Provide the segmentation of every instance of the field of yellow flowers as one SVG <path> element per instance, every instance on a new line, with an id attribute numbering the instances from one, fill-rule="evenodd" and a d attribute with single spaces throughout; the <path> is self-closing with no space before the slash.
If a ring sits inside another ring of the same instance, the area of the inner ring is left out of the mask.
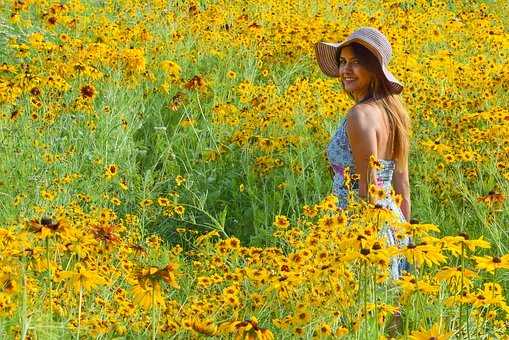
<path id="1" fill-rule="evenodd" d="M 193 338 L 207 337 L 241 339 L 338 338 L 353 339 L 490 339 L 509 338 L 509 202 L 509 15 L 508 1 L 422 0 L 359 1 L 185 0 L 180 1 L 74 0 L 0 0 L 0 339 L 115 338 Z M 377 27 L 390 39 L 394 52 L 390 67 L 406 87 L 402 95 L 412 118 L 413 129 L 410 162 L 412 223 L 399 223 L 390 212 L 369 203 L 353 201 L 348 210 L 337 212 L 324 148 L 341 117 L 352 104 L 336 79 L 325 79 L 314 60 L 313 43 L 320 41 L 341 41 L 358 26 Z M 389 224 L 398 229 L 397 238 L 412 237 L 413 242 L 401 250 L 387 245 L 380 232 Z M 390 279 L 388 263 L 401 254 L 412 264 L 409 272 L 398 280 Z"/>

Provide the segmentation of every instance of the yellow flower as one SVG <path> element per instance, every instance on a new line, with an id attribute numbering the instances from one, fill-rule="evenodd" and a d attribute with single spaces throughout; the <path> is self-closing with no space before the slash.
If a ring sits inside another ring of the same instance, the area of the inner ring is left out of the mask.
<path id="1" fill-rule="evenodd" d="M 16 304 L 12 301 L 10 296 L 2 292 L 0 292 L 0 316 L 12 316 L 12 314 L 16 309 Z"/>
<path id="2" fill-rule="evenodd" d="M 146 284 L 138 284 L 133 287 L 132 291 L 134 298 L 134 303 L 142 307 L 143 309 L 148 310 L 152 306 L 153 302 L 160 304 L 164 302 L 164 299 L 161 293 L 161 289 L 159 283 L 155 282 L 150 282 Z"/>
<path id="3" fill-rule="evenodd" d="M 119 185 L 122 190 L 126 191 L 128 188 L 128 184 L 126 180 L 125 179 L 121 179 L 119 182 Z"/>
<path id="4" fill-rule="evenodd" d="M 424 234 L 427 234 L 432 231 L 436 232 L 440 232 L 440 230 L 437 225 L 431 224 L 427 224 L 411 223 L 405 222 L 400 225 L 402 228 L 408 235 L 417 236 Z"/>
<path id="5" fill-rule="evenodd" d="M 344 327 L 338 327 L 338 330 L 337 328 L 334 334 L 337 337 L 341 337 L 349 333 L 349 332 L 348 328 Z"/>
<path id="6" fill-rule="evenodd" d="M 172 287 L 176 289 L 180 289 L 177 279 L 176 273 L 178 266 L 176 263 L 169 263 L 168 265 L 162 268 L 154 267 L 142 268 L 138 274 L 138 280 L 142 285 L 155 284 L 161 280 L 165 282 Z"/>
<path id="7" fill-rule="evenodd" d="M 400 207 L 403 200 L 403 198 L 401 194 L 395 194 L 393 197 L 393 199 L 397 206 Z"/>
<path id="8" fill-rule="evenodd" d="M 107 166 L 105 170 L 105 177 L 110 180 L 118 174 L 118 166 L 115 164 L 111 164 Z"/>
<path id="9" fill-rule="evenodd" d="M 62 279 L 66 279 L 72 288 L 73 287 L 77 292 L 81 289 L 90 290 L 95 287 L 101 285 L 107 284 L 107 282 L 104 278 L 97 274 L 97 272 L 88 270 L 81 265 L 77 263 L 75 271 L 63 271 L 60 275 Z"/>
<path id="10" fill-rule="evenodd" d="M 446 162 L 447 163 L 451 163 L 455 161 L 455 156 L 452 154 L 447 154 L 447 156 L 446 154 L 444 158 Z"/>
<path id="11" fill-rule="evenodd" d="M 289 227 L 289 221 L 287 217 L 283 215 L 277 215 L 274 220 L 273 225 L 277 227 L 278 228 L 284 229 Z"/>
<path id="12" fill-rule="evenodd" d="M 432 284 L 431 280 L 425 278 L 418 281 L 416 277 L 409 275 L 403 275 L 398 281 L 397 279 L 397 283 L 403 290 L 402 296 L 404 300 L 413 293 L 417 291 L 421 292 L 428 295 L 434 295 L 438 293 L 439 287 Z"/>
<path id="13" fill-rule="evenodd" d="M 329 324 L 323 323 L 317 327 L 315 331 L 320 338 L 332 335 L 331 328 L 331 327 Z"/>
<path id="14" fill-rule="evenodd" d="M 410 336 L 410 339 L 415 340 L 427 340 L 431 339 L 442 340 L 447 340 L 451 337 L 453 333 L 449 332 L 441 331 L 440 327 L 438 324 L 434 324 L 430 330 L 427 330 L 413 331 Z"/>
<path id="15" fill-rule="evenodd" d="M 116 197 L 114 197 L 110 199 L 111 203 L 117 206 L 119 206 L 121 203 L 120 199 Z"/>
<path id="16" fill-rule="evenodd" d="M 52 192 L 47 190 L 42 190 L 41 193 L 41 197 L 46 200 L 48 201 L 52 201 L 54 200 L 56 196 L 55 193 Z"/>
<path id="17" fill-rule="evenodd" d="M 310 218 L 311 218 L 315 217 L 318 213 L 318 210 L 316 206 L 312 206 L 306 205 L 303 207 L 303 211 L 304 215 Z"/>
<path id="18" fill-rule="evenodd" d="M 368 190 L 368 192 L 371 197 L 375 196 L 378 190 L 378 187 L 374 184 L 370 184 Z"/>
<path id="19" fill-rule="evenodd" d="M 281 182 L 283 183 L 279 183 L 276 187 L 278 190 L 282 190 L 286 188 L 289 185 L 285 182 Z"/>
<path id="20" fill-rule="evenodd" d="M 185 211 L 185 207 L 181 205 L 176 205 L 174 208 L 174 212 L 178 214 L 181 218 L 184 215 Z"/>
<path id="21" fill-rule="evenodd" d="M 207 336 L 213 336 L 217 333 L 218 327 L 210 320 L 206 320 L 202 321 L 198 320 L 194 320 L 192 323 L 192 329 L 198 333 L 203 334 Z"/>
<path id="22" fill-rule="evenodd" d="M 387 194 L 386 193 L 384 189 L 382 188 L 378 188 L 376 192 L 375 197 L 377 200 L 381 200 L 385 199 Z"/>
<path id="23" fill-rule="evenodd" d="M 234 71 L 230 70 L 229 72 L 228 70 L 227 77 L 231 79 L 237 78 L 236 77 L 236 73 Z"/>
<path id="24" fill-rule="evenodd" d="M 143 48 L 132 48 L 128 49 L 124 49 L 122 52 L 122 56 L 125 63 L 128 69 L 140 73 L 144 71 L 146 66 L 145 57 L 145 52 Z"/>
<path id="25" fill-rule="evenodd" d="M 370 155 L 369 162 L 369 168 L 375 169 L 376 170 L 381 169 L 382 166 L 380 161 L 375 158 L 374 155 Z"/>
<path id="26" fill-rule="evenodd" d="M 476 267 L 479 269 L 483 269 L 491 273 L 492 273 L 497 269 L 509 269 L 509 253 L 501 257 L 493 256 L 486 256 L 482 257 L 478 256 L 474 256 L 473 258 L 477 263 Z"/>
<path id="27" fill-rule="evenodd" d="M 178 186 L 182 185 L 186 180 L 186 178 L 180 175 L 178 175 L 178 177 L 177 175 L 175 179 L 177 186 Z"/>
<path id="28" fill-rule="evenodd" d="M 333 211 L 337 210 L 338 198 L 334 195 L 328 195 L 319 205 L 319 207 L 323 210 L 329 211 Z"/>
<path id="29" fill-rule="evenodd" d="M 168 206 L 170 203 L 170 202 L 167 198 L 161 197 L 160 196 L 157 200 L 159 206 L 164 207 Z"/>
<path id="30" fill-rule="evenodd" d="M 409 262 L 418 265 L 416 266 L 426 265 L 430 266 L 435 265 L 439 265 L 440 263 L 445 262 L 447 258 L 442 254 L 440 248 L 433 244 L 428 244 L 424 242 L 417 245 L 410 244 L 400 252 L 407 258 Z"/>
<path id="31" fill-rule="evenodd" d="M 296 325 L 304 325 L 308 323 L 311 319 L 311 315 L 308 311 L 304 310 L 301 310 L 296 313 L 293 318 L 293 323 Z"/>
<path id="32" fill-rule="evenodd" d="M 471 282 L 471 279 L 478 276 L 472 271 L 468 269 L 459 267 L 450 267 L 446 266 L 439 271 L 435 274 L 435 279 L 443 281 L 448 281 L 450 285 L 456 287 L 460 286 L 462 279 L 464 286 L 470 286 Z"/>
<path id="33" fill-rule="evenodd" d="M 172 80 L 177 80 L 180 76 L 181 71 L 181 67 L 176 63 L 172 61 L 168 60 L 164 60 L 160 63 L 161 67 Z"/>
<path id="34" fill-rule="evenodd" d="M 153 204 L 153 200 L 151 199 L 145 199 L 140 202 L 140 207 L 145 208 L 151 206 Z"/>

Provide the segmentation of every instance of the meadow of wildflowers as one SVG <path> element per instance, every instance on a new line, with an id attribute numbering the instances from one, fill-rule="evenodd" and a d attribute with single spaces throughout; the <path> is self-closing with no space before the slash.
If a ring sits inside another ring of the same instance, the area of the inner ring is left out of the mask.
<path id="1" fill-rule="evenodd" d="M 509 318 L 509 208 L 509 32 L 508 1 L 302 1 L 178 1 L 0 0 L 0 339 L 99 338 L 179 338 L 285 339 L 290 338 L 403 339 L 508 339 Z M 336 79 L 325 79 L 314 60 L 313 43 L 320 41 L 340 41 L 361 25 L 379 28 L 390 40 L 394 51 L 390 67 L 406 87 L 402 95 L 413 124 L 410 164 L 413 221 L 399 224 L 391 213 L 375 205 L 353 200 L 347 211 L 337 212 L 324 149 L 340 118 L 352 104 Z M 411 236 L 413 242 L 404 248 L 389 247 L 379 232 L 388 224 L 396 227 L 400 238 Z M 409 273 L 398 280 L 390 279 L 388 264 L 392 257 L 403 255 L 413 265 Z"/>

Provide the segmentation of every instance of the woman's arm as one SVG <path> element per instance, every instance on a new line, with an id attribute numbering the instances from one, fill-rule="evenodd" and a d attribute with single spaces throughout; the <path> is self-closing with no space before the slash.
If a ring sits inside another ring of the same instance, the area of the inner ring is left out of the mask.
<path id="1" fill-rule="evenodd" d="M 369 109 L 361 109 L 356 107 L 350 111 L 347 120 L 347 133 L 351 148 L 355 165 L 355 169 L 360 176 L 359 183 L 359 196 L 363 199 L 367 199 L 368 183 L 376 183 L 376 170 L 372 168 L 369 168 L 369 159 L 372 154 L 377 160 L 377 141 L 376 132 L 374 128 L 373 115 L 369 113 Z"/>
<path id="2" fill-rule="evenodd" d="M 406 221 L 410 221 L 411 211 L 411 207 L 410 190 L 408 170 L 408 165 L 406 164 L 404 169 L 400 172 L 396 170 L 393 175 L 392 185 L 396 193 L 402 195 L 402 201 L 400 207 L 403 214 L 406 220 Z"/>

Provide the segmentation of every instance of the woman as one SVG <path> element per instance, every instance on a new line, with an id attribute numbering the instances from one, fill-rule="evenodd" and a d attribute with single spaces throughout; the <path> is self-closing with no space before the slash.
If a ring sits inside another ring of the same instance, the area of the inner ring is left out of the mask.
<path id="1" fill-rule="evenodd" d="M 321 69 L 328 76 L 339 77 L 344 89 L 356 103 L 342 120 L 327 149 L 329 161 L 334 172 L 333 191 L 339 199 L 339 208 L 346 208 L 348 204 L 348 191 L 344 183 L 344 171 L 348 166 L 350 174 L 359 174 L 359 179 L 351 186 L 362 199 L 367 199 L 369 184 L 373 183 L 385 190 L 386 197 L 375 202 L 394 211 L 403 220 L 409 221 L 411 210 L 408 165 L 410 119 L 399 98 L 404 86 L 386 69 L 392 53 L 391 47 L 385 36 L 375 28 L 361 28 L 353 33 L 340 43 L 319 43 L 315 45 L 317 59 Z M 391 270 L 393 278 L 398 278 L 402 270 L 406 268 L 406 260 L 394 258 Z M 393 230 L 388 227 L 385 231 L 389 245 L 395 245 L 396 241 Z M 403 197 L 399 208 L 390 193 L 392 189 Z M 382 165 L 380 171 L 370 166 L 370 155 Z M 404 240 L 400 243 L 406 244 L 409 240 Z"/>

